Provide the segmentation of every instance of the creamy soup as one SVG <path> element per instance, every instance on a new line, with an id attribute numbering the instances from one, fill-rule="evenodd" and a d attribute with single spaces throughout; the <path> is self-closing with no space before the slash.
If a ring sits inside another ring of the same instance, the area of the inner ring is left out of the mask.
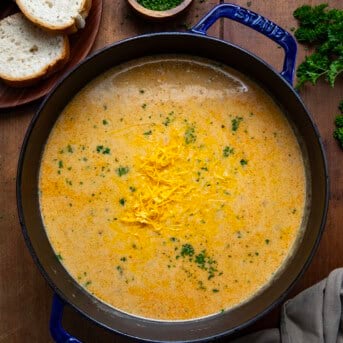
<path id="1" fill-rule="evenodd" d="M 163 56 L 138 60 L 113 68 L 90 83 L 73 98 L 62 112 L 50 135 L 42 158 L 39 184 L 41 210 L 47 234 L 59 260 L 78 283 L 97 298 L 122 311 L 152 319 L 177 320 L 192 319 L 225 311 L 251 298 L 269 282 L 286 261 L 300 235 L 306 195 L 305 169 L 299 145 L 292 128 L 280 109 L 267 93 L 250 80 L 228 68 L 210 61 L 182 56 Z"/>

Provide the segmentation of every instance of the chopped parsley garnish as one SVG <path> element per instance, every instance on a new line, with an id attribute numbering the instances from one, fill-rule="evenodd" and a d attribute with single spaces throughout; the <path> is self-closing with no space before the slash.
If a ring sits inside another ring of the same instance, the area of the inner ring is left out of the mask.
<path id="1" fill-rule="evenodd" d="M 163 120 L 163 125 L 168 126 L 171 122 L 170 116 L 169 118 L 168 116 L 165 120 L 164 122 Z"/>
<path id="2" fill-rule="evenodd" d="M 135 192 L 136 190 L 136 188 L 132 186 L 129 187 L 129 188 L 131 192 Z"/>
<path id="3" fill-rule="evenodd" d="M 73 153 L 73 149 L 70 144 L 69 146 L 68 144 L 67 149 L 67 150 L 69 153 Z"/>
<path id="4" fill-rule="evenodd" d="M 231 120 L 232 127 L 232 131 L 234 131 L 234 132 L 238 130 L 240 124 L 243 119 L 244 118 L 236 116 L 235 118 Z"/>
<path id="5" fill-rule="evenodd" d="M 62 255 L 59 253 L 60 254 L 56 254 L 56 256 L 58 259 L 58 260 L 62 261 L 63 259 Z"/>
<path id="6" fill-rule="evenodd" d="M 61 159 L 58 163 L 58 167 L 61 168 L 63 168 L 63 162 Z"/>
<path id="7" fill-rule="evenodd" d="M 121 276 L 123 273 L 123 269 L 119 264 L 116 268 L 118 271 Z"/>
<path id="8" fill-rule="evenodd" d="M 229 147 L 230 146 L 226 146 L 223 150 L 223 155 L 224 157 L 228 157 L 229 155 L 234 153 L 234 149 Z"/>
<path id="9" fill-rule="evenodd" d="M 212 289 L 213 294 L 214 293 L 218 293 L 219 291 L 219 289 Z"/>
<path id="10" fill-rule="evenodd" d="M 265 239 L 265 243 L 268 245 L 270 242 L 270 240 L 269 239 Z"/>
<path id="11" fill-rule="evenodd" d="M 181 256 L 185 257 L 186 256 L 190 256 L 190 257 L 194 255 L 194 249 L 192 245 L 188 244 L 184 244 L 183 246 L 182 244 L 181 252 Z"/>
<path id="12" fill-rule="evenodd" d="M 105 125 L 109 124 L 108 123 L 108 122 L 105 118 L 103 121 L 102 119 L 102 124 Z"/>
<path id="13" fill-rule="evenodd" d="M 198 289 L 201 290 L 206 290 L 206 287 L 204 286 L 203 281 L 199 280 L 201 281 L 198 281 Z"/>
<path id="14" fill-rule="evenodd" d="M 194 126 L 191 126 L 187 127 L 184 135 L 185 143 L 188 144 L 193 143 L 195 142 L 197 137 L 196 135 Z"/>
<path id="15" fill-rule="evenodd" d="M 99 153 L 106 154 L 110 154 L 110 148 L 106 147 L 102 146 L 104 145 L 99 145 L 96 147 L 96 151 Z"/>
<path id="16" fill-rule="evenodd" d="M 143 103 L 141 107 L 144 109 L 146 109 L 147 105 L 146 103 Z"/>
<path id="17" fill-rule="evenodd" d="M 248 161 L 245 159 L 241 159 L 240 162 L 241 165 L 244 166 L 248 164 Z"/>
<path id="18" fill-rule="evenodd" d="M 146 137 L 147 136 L 152 134 L 152 130 L 150 130 L 143 133 Z"/>
<path id="19" fill-rule="evenodd" d="M 208 280 L 209 280 L 215 276 L 215 272 L 217 272 L 217 262 L 207 255 L 206 251 L 204 249 L 202 252 L 195 256 L 195 261 L 200 269 L 202 269 L 208 272 Z"/>
<path id="20" fill-rule="evenodd" d="M 129 171 L 129 167 L 124 167 L 120 166 L 120 167 L 116 169 L 116 172 L 118 175 L 120 177 L 128 173 Z"/>
<path id="21" fill-rule="evenodd" d="M 166 118 L 164 122 L 163 120 L 163 125 L 168 126 L 174 119 L 174 111 L 171 111 Z"/>
<path id="22" fill-rule="evenodd" d="M 119 201 L 120 205 L 123 206 L 125 205 L 126 201 L 124 198 L 121 198 Z"/>
<path id="23" fill-rule="evenodd" d="M 89 280 L 86 282 L 85 282 L 84 286 L 87 287 L 93 282 Z"/>

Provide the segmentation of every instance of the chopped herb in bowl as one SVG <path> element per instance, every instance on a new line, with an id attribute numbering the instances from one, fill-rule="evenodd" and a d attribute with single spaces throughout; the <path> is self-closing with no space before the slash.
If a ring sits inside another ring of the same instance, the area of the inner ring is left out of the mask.
<path id="1" fill-rule="evenodd" d="M 184 1 L 182 0 L 137 0 L 138 3 L 144 7 L 151 10 L 156 11 L 164 11 L 169 10 L 179 5 Z"/>

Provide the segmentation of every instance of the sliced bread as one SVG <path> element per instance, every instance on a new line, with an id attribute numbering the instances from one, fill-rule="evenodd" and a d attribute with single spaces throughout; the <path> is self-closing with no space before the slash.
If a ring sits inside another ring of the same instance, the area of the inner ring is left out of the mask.
<path id="1" fill-rule="evenodd" d="M 0 21 L 0 77 L 4 82 L 17 87 L 32 85 L 40 79 L 56 71 L 66 63 L 69 57 L 69 44 L 68 37 L 64 35 L 49 33 L 36 26 L 29 21 L 21 13 L 17 13 L 7 17 Z"/>
<path id="2" fill-rule="evenodd" d="M 31 21 L 45 29 L 69 34 L 75 32 L 79 29 L 85 27 L 85 19 L 88 15 L 91 6 L 92 0 L 16 0 L 16 2 L 23 14 Z"/>

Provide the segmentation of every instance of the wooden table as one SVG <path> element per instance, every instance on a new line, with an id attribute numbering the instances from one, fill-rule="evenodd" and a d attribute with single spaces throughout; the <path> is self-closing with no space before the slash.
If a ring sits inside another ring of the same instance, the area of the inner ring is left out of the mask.
<path id="1" fill-rule="evenodd" d="M 23 239 L 17 215 L 15 188 L 17 161 L 24 134 L 31 119 L 40 101 L 20 108 L 0 113 L 0 342 L 22 343 L 29 342 L 51 342 L 48 329 L 52 292 L 34 264 Z M 332 270 L 343 265 L 343 152 L 332 137 L 334 118 L 339 100 L 343 98 L 343 77 L 332 90 L 326 83 L 321 83 L 315 87 L 307 87 L 300 94 L 313 116 L 323 138 L 328 158 L 331 181 L 331 200 L 326 228 L 319 248 L 309 268 L 290 296 L 294 295 L 323 278 Z M 168 23 L 148 23 L 137 17 L 129 8 L 125 0 L 104 0 L 104 8 L 101 26 L 94 48 L 96 50 L 117 40 L 147 32 L 173 30 L 184 30 L 197 22 L 209 9 L 223 1 L 215 0 L 195 0 L 188 13 Z M 262 36 L 239 24 L 223 20 L 218 23 L 211 29 L 210 34 L 228 40 L 252 51 L 280 70 L 283 59 L 283 52 L 278 46 Z M 252 1 L 231 1 L 259 13 L 274 21 L 289 30 L 297 25 L 292 15 L 294 9 L 305 2 L 298 0 L 268 1 L 254 0 Z M 130 340 L 117 336 L 98 327 L 68 308 L 65 312 L 64 324 L 67 329 L 85 342 L 129 342 Z M 277 326 L 280 308 L 278 308 L 255 324 L 250 330 Z M 331 7 L 342 7 L 342 0 L 329 0 Z M 302 60 L 306 52 L 300 45 L 299 49 L 298 62 Z M 306 1 L 313 5 L 323 1 Z"/>

